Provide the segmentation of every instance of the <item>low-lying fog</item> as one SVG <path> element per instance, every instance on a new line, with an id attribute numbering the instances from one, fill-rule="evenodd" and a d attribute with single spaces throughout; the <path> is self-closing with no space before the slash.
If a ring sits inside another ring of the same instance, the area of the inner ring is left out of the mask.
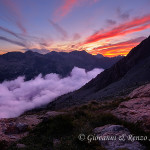
<path id="1" fill-rule="evenodd" d="M 24 77 L 19 77 L 15 80 L 10 81 L 6 81 L 0 84 L 0 118 L 7 118 L 16 117 L 20 115 L 24 112 L 31 109 L 35 108 L 48 103 L 50 102 L 59 96 L 64 94 L 75 90 L 78 89 L 88 82 L 93 78 L 103 71 L 103 69 L 93 69 L 92 71 L 86 72 L 85 69 L 74 67 L 72 71 L 69 76 L 64 78 L 60 78 L 58 74 L 52 74 L 54 73 L 49 74 L 44 77 L 40 75 L 35 78 L 35 79 L 28 81 L 24 81 Z"/>

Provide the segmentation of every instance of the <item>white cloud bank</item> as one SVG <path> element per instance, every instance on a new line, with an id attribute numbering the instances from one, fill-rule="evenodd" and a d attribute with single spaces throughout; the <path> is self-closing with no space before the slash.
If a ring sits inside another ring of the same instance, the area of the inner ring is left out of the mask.
<path id="1" fill-rule="evenodd" d="M 60 78 L 59 75 L 51 73 L 42 78 L 41 74 L 34 79 L 29 81 L 24 81 L 24 77 L 19 77 L 15 80 L 11 81 L 6 81 L 0 84 L 0 118 L 7 118 L 16 117 L 20 115 L 24 112 L 31 109 L 35 108 L 48 103 L 55 99 L 57 97 L 64 94 L 75 90 L 80 88 L 81 87 L 86 83 L 103 71 L 103 69 L 93 69 L 92 71 L 86 72 L 85 69 L 81 69 L 76 67 L 75 66 L 70 75 L 70 76 L 64 78 Z"/>

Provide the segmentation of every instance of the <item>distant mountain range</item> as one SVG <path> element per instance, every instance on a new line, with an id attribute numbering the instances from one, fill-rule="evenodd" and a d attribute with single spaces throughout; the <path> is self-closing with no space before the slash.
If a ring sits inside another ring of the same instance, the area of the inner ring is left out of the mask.
<path id="1" fill-rule="evenodd" d="M 100 74 L 99 75 L 77 91 L 64 95 L 60 97 L 49 105 L 50 108 L 55 108 L 55 109 L 59 108 L 70 107 L 71 106 L 85 103 L 91 100 L 96 100 L 100 101 L 105 99 L 107 98 L 111 99 L 115 96 L 123 95 L 127 94 L 127 93 L 140 85 L 150 82 L 150 37 L 148 37 L 148 38 L 141 42 L 137 47 L 133 48 L 127 56 L 123 58 L 111 67 Z"/>
<path id="2" fill-rule="evenodd" d="M 85 51 L 73 51 L 68 53 L 64 52 L 57 52 L 53 51 L 45 55 L 37 53 L 37 52 L 28 51 L 24 53 L 18 52 L 10 52 L 3 55 L 0 55 L 0 82 L 4 81 L 5 80 L 11 80 L 16 78 L 19 76 L 25 76 L 27 81 L 28 80 L 29 80 L 40 74 L 45 75 L 51 73 L 56 73 L 62 76 L 63 77 L 69 75 L 69 74 L 74 67 L 75 66 L 77 67 L 86 69 L 87 71 L 91 70 L 95 68 L 102 68 L 106 69 L 110 67 L 115 63 L 123 57 L 121 56 L 111 58 L 105 57 L 101 55 L 99 55 L 95 56 L 90 54 Z"/>

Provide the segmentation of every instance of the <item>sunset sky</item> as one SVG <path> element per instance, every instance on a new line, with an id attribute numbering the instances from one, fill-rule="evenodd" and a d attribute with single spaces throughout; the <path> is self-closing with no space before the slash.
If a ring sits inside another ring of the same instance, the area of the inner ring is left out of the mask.
<path id="1" fill-rule="evenodd" d="M 0 0 L 0 54 L 3 54 L 7 52 L 18 51 L 24 52 L 30 49 L 30 50 L 37 51 L 44 54 L 50 51 L 63 51 L 67 52 L 75 50 L 85 50 L 92 54 L 102 54 L 105 56 L 111 57 L 119 55 L 125 55 L 134 47 L 138 44 L 144 39 L 150 35 L 150 0 Z"/>

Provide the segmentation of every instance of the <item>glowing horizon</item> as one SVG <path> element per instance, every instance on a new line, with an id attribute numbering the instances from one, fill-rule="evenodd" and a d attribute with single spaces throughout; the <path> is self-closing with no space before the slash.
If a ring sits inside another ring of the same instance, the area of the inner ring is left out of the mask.
<path id="1" fill-rule="evenodd" d="M 117 0 L 113 1 L 107 0 L 51 0 L 52 1 L 47 0 L 43 1 L 39 0 L 36 3 L 32 0 L 28 1 L 22 0 L 23 1 L 15 0 L 0 0 L 0 55 L 8 52 L 17 51 L 25 52 L 27 49 L 31 50 L 35 49 L 41 53 L 45 53 L 49 51 L 60 51 L 69 52 L 75 50 L 84 50 L 93 55 L 102 54 L 103 56 L 112 57 L 120 55 L 127 55 L 129 51 L 147 37 L 149 36 L 150 32 L 150 11 L 148 6 L 150 5 L 149 0 L 138 1 L 136 0 L 121 0 L 123 1 Z"/>

